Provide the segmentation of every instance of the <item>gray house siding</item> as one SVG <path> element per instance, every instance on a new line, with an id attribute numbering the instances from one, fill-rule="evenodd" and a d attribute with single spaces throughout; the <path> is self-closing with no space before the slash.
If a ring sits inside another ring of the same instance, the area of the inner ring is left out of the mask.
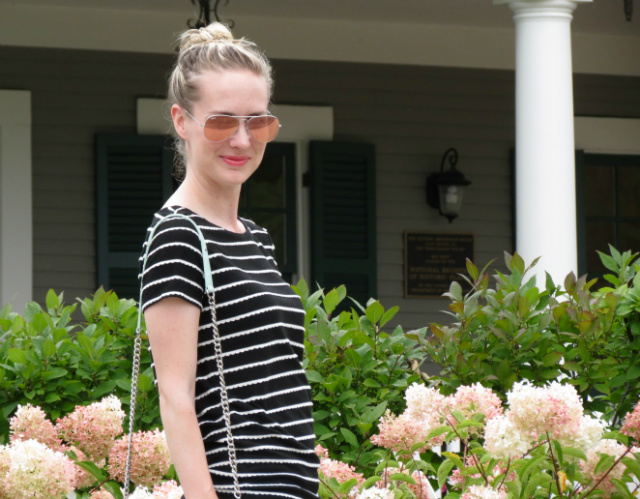
<path id="1" fill-rule="evenodd" d="M 513 250 L 513 227 L 510 152 L 514 144 L 514 74 L 509 71 L 276 60 L 276 104 L 327 104 L 334 108 L 335 140 L 370 142 L 376 146 L 378 235 L 378 296 L 386 306 L 399 305 L 401 310 L 397 322 L 409 329 L 448 319 L 438 312 L 447 306 L 443 299 L 403 299 L 403 230 L 471 233 L 475 234 L 475 260 L 480 265 L 502 256 L 503 250 Z M 0 88 L 31 90 L 33 102 L 34 268 L 34 298 L 42 302 L 49 287 L 66 293 L 67 301 L 92 293 L 96 286 L 95 252 L 94 137 L 97 132 L 135 133 L 137 97 L 162 97 L 172 57 L 165 55 L 0 47 Z M 640 78 L 575 75 L 575 115 L 640 117 Z M 463 214 L 451 224 L 426 205 L 424 189 L 427 174 L 438 171 L 443 153 L 450 147 L 456 147 L 460 155 L 458 167 L 473 183 L 467 190 Z"/>

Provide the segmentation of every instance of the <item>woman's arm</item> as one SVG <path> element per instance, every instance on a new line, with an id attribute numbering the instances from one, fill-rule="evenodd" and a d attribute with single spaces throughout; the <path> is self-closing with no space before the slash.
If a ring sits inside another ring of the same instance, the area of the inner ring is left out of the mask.
<path id="1" fill-rule="evenodd" d="M 172 297 L 164 299 L 148 307 L 145 312 L 145 319 L 158 382 L 161 415 L 172 460 L 183 488 L 186 499 L 218 499 L 208 469 L 204 446 L 195 411 L 195 382 L 197 362 L 198 329 L 200 312 L 199 308 L 181 299 Z"/>

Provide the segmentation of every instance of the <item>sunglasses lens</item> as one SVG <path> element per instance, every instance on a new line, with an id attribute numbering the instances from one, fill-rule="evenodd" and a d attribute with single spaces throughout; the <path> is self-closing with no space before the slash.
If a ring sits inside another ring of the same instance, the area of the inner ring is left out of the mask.
<path id="1" fill-rule="evenodd" d="M 249 128 L 254 138 L 259 141 L 265 143 L 269 142 L 275 139 L 278 134 L 280 126 L 278 118 L 274 116 L 257 116 L 249 120 L 248 123 Z"/>
<path id="2" fill-rule="evenodd" d="M 204 134 L 206 138 L 212 141 L 221 141 L 230 137 L 235 133 L 239 126 L 239 120 L 232 116 L 214 116 L 208 118 L 205 123 Z"/>

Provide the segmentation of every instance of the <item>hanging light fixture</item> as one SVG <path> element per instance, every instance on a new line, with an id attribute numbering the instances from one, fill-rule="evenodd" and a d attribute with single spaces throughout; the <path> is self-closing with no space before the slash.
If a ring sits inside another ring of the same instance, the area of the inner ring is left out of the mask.
<path id="1" fill-rule="evenodd" d="M 215 2 L 213 7 L 211 7 L 211 0 L 190 0 L 193 6 L 199 6 L 199 12 L 197 20 L 189 19 L 187 23 L 188 28 L 197 29 L 207 26 L 211 23 L 211 12 L 213 12 L 216 22 L 222 22 L 218 14 L 218 6 L 222 0 L 214 0 Z M 225 23 L 231 28 L 233 28 L 235 24 L 232 19 Z M 229 0 L 223 0 L 225 1 L 224 5 L 226 6 L 229 4 Z"/>
<path id="2" fill-rule="evenodd" d="M 464 175 L 456 169 L 458 154 L 456 148 L 450 148 L 445 153 L 442 159 L 440 172 L 432 174 L 427 178 L 427 186 L 426 188 L 428 205 L 435 209 L 438 209 L 440 214 L 448 219 L 450 223 L 459 215 L 462 207 L 464 188 L 472 183 L 464 177 Z M 445 164 L 448 157 L 450 169 L 445 171 Z"/>
<path id="3" fill-rule="evenodd" d="M 630 22 L 632 20 L 633 8 L 633 0 L 624 0 L 624 9 L 626 20 Z"/>

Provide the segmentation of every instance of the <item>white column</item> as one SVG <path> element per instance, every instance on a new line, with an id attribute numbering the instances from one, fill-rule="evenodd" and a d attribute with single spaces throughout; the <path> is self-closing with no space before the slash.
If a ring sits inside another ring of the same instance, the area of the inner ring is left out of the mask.
<path id="1" fill-rule="evenodd" d="M 577 233 L 576 216 L 571 37 L 570 23 L 577 3 L 592 0 L 493 0 L 497 4 L 508 3 L 514 13 L 516 33 L 516 249 L 528 265 L 536 257 L 542 257 L 536 271 L 539 286 L 544 286 L 544 271 L 549 272 L 555 283 L 562 283 L 569 272 L 577 272 Z"/>
<path id="2" fill-rule="evenodd" d="M 13 311 L 22 312 L 26 303 L 32 300 L 33 278 L 32 177 L 31 136 L 31 96 L 30 91 L 0 90 L 0 307 L 11 302 Z"/>

